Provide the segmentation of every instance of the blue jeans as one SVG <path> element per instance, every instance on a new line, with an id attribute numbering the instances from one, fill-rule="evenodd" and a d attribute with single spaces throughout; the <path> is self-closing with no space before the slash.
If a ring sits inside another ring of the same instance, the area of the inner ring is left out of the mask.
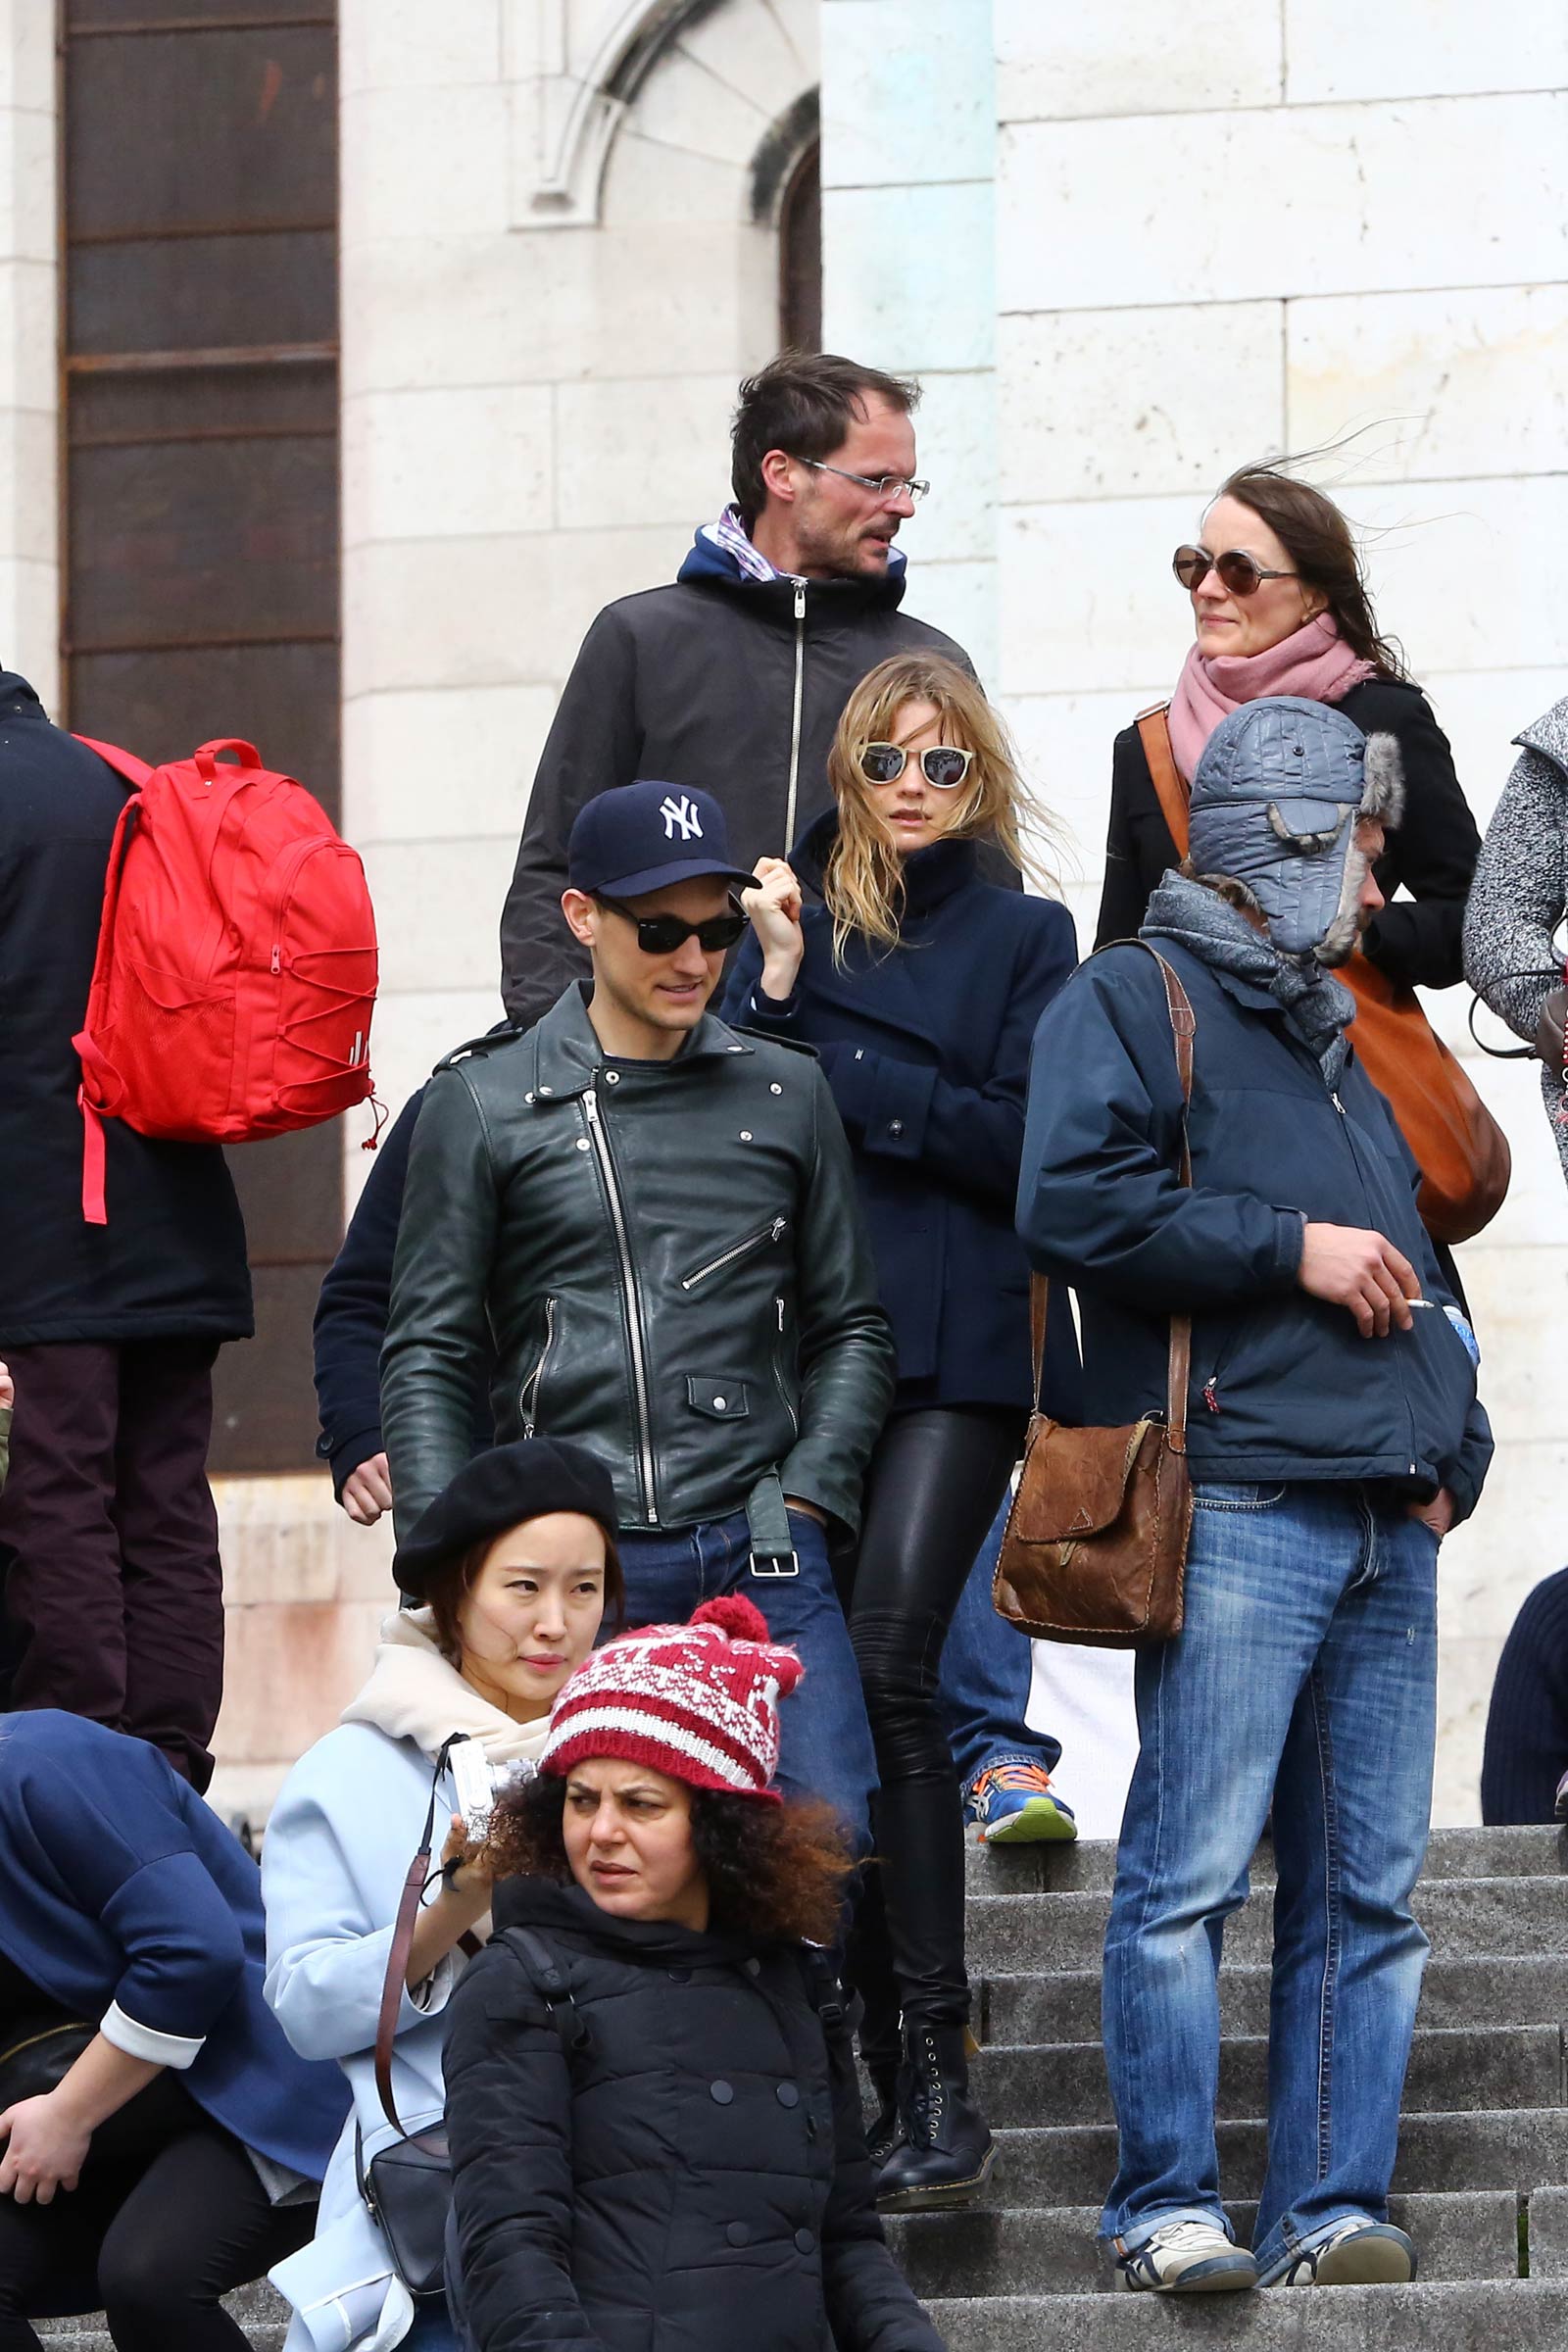
<path id="1" fill-rule="evenodd" d="M 459 2352 L 459 2337 L 444 2302 L 430 2301 L 417 2306 L 412 2329 L 402 2340 L 399 2352 Z"/>
<path id="2" fill-rule="evenodd" d="M 1119 2165 L 1101 2226 L 1132 2250 L 1170 2221 L 1197 2215 L 1223 2227 L 1214 2126 L 1221 2040 L 1216 1978 L 1225 1919 L 1248 1894 L 1249 1863 L 1272 1805 L 1279 1884 L 1274 1916 L 1267 2172 L 1253 2240 L 1261 2269 L 1346 2214 L 1386 2218 L 1400 2101 L 1428 1940 L 1409 1909 L 1428 1836 L 1436 1716 L 1436 1538 L 1376 1488 L 1303 1483 L 1198 1486 L 1186 1576 L 1185 1631 L 1138 1654 L 1136 1682 L 1141 1746 L 1124 1820 L 1103 1965 L 1103 2040 L 1120 2136 Z"/>
<path id="3" fill-rule="evenodd" d="M 998 1617 L 992 1601 L 993 1579 L 1011 1497 L 1004 1497 L 963 1588 L 949 1630 L 941 1660 L 939 1703 L 960 1787 L 966 1792 L 983 1771 L 1006 1761 L 1041 1765 L 1054 1772 L 1061 1756 L 1060 1741 L 1026 1727 L 1033 1662 L 1032 1642 Z"/>
<path id="4" fill-rule="evenodd" d="M 797 1688 L 780 1707 L 781 1746 L 777 1782 L 787 1793 L 815 1795 L 831 1804 L 848 1826 L 859 1853 L 869 1845 L 869 1797 L 877 1783 L 874 1753 L 857 1665 L 829 1566 L 824 1529 L 803 1513 L 789 1512 L 800 1571 L 793 1578 L 752 1574 L 749 1525 L 745 1512 L 670 1534 L 622 1533 L 617 1542 L 626 1581 L 628 1624 L 682 1623 L 702 1601 L 739 1590 L 760 1609 L 774 1638 L 799 1652 L 806 1669 Z"/>

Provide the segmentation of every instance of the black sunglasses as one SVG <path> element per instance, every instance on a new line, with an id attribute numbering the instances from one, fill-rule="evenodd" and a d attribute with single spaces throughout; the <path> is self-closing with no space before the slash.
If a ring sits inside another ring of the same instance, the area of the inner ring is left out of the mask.
<path id="1" fill-rule="evenodd" d="M 630 907 L 608 896 L 598 895 L 598 904 L 635 926 L 640 951 L 652 956 L 666 956 L 677 952 L 689 938 L 696 937 L 704 954 L 724 952 L 736 945 L 748 927 L 748 917 L 737 908 L 700 923 L 687 923 L 671 912 L 639 916 Z"/>
<path id="2" fill-rule="evenodd" d="M 956 789 L 967 775 L 975 754 L 956 747 L 936 746 L 920 752 L 916 757 L 925 779 L 933 788 L 944 791 Z M 905 771 L 910 755 L 904 747 L 886 742 L 865 745 L 858 756 L 861 773 L 874 785 L 886 785 L 898 780 Z"/>
<path id="3" fill-rule="evenodd" d="M 1241 598 L 1251 597 L 1264 579 L 1298 578 L 1298 572 L 1272 570 L 1260 565 L 1245 550 L 1232 550 L 1213 556 L 1199 546 L 1182 545 L 1175 551 L 1172 561 L 1174 574 L 1185 590 L 1193 592 L 1212 568 L 1227 591 Z"/>

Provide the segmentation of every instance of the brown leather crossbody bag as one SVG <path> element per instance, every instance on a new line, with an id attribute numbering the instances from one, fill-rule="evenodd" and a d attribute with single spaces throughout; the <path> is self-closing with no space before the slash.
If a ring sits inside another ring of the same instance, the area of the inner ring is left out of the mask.
<path id="1" fill-rule="evenodd" d="M 1037 1274 L 1031 1288 L 1035 1398 L 1020 1475 L 994 1576 L 994 1606 L 1015 1629 L 1036 1639 L 1107 1647 L 1132 1647 L 1172 1638 L 1182 1629 L 1184 1573 L 1193 1504 L 1185 1445 L 1192 1319 L 1175 1315 L 1170 1320 L 1166 1411 L 1118 1428 L 1070 1428 L 1040 1410 L 1050 1284 Z M 1137 942 L 1160 965 L 1183 1098 L 1180 1182 L 1192 1184 L 1187 1115 L 1192 1096 L 1195 1015 L 1177 973 L 1147 942 Z"/>

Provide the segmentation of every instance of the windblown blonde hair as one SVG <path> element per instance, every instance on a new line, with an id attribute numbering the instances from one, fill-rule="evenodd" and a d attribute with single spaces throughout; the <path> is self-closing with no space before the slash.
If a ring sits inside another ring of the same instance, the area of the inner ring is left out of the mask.
<path id="1" fill-rule="evenodd" d="M 1059 896 L 1054 874 L 1022 845 L 1026 813 L 1034 831 L 1052 835 L 1054 820 L 1029 805 L 1007 730 L 972 676 L 941 656 L 912 654 L 889 658 L 872 668 L 852 693 L 842 713 L 829 754 L 826 773 L 839 809 L 838 835 L 824 868 L 822 895 L 833 923 L 834 959 L 842 965 L 848 941 L 855 932 L 890 948 L 899 943 L 904 899 L 903 862 L 859 766 L 860 755 L 870 743 L 893 741 L 899 712 L 912 702 L 930 704 L 939 713 L 943 743 L 975 753 L 968 774 L 954 796 L 959 803 L 943 838 L 992 839 L 1020 871 Z"/>

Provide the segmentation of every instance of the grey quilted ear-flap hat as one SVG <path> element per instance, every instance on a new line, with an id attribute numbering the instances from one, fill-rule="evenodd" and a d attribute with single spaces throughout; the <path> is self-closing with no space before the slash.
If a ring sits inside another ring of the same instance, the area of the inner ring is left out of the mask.
<path id="1" fill-rule="evenodd" d="M 1213 731 L 1198 764 L 1191 795 L 1190 869 L 1200 877 L 1225 877 L 1246 885 L 1266 920 L 1269 938 L 1280 952 L 1337 965 L 1349 955 L 1358 937 L 1357 906 L 1367 862 L 1353 842 L 1358 817 L 1376 818 L 1391 830 L 1398 824 L 1404 799 L 1397 740 L 1390 734 L 1365 735 L 1332 706 L 1296 697 L 1258 699 L 1229 713 Z"/>

